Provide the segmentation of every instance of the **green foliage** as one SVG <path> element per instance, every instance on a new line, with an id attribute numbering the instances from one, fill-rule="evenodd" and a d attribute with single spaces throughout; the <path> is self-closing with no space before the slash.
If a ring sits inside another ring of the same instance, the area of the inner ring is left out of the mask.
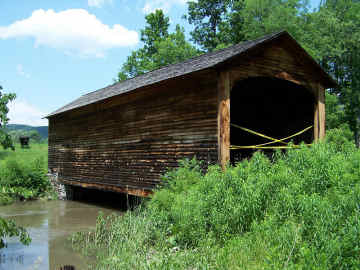
<path id="1" fill-rule="evenodd" d="M 24 244 L 25 245 L 29 245 L 31 241 L 29 235 L 24 228 L 17 226 L 14 221 L 10 220 L 6 220 L 0 217 L 0 249 L 1 249 L 7 246 L 4 240 L 5 237 L 13 237 L 15 236 L 20 238 L 20 242 Z"/>
<path id="2" fill-rule="evenodd" d="M 79 233 L 73 238 L 75 246 L 84 249 L 90 255 L 98 255 L 98 269 L 188 269 L 192 268 L 203 269 L 352 269 L 360 267 L 360 213 L 359 209 L 360 189 L 360 153 L 353 144 L 331 131 L 326 141 L 309 147 L 303 146 L 299 149 L 290 150 L 286 153 L 276 152 L 271 160 L 259 151 L 252 158 L 241 162 L 223 172 L 219 166 L 210 166 L 206 174 L 202 173 L 200 164 L 194 160 L 183 161 L 180 168 L 165 175 L 165 187 L 157 191 L 146 205 L 121 217 L 99 218 L 96 229 L 91 233 Z"/>
<path id="3" fill-rule="evenodd" d="M 34 129 L 30 130 L 23 130 L 19 129 L 17 130 L 10 130 L 8 133 L 11 137 L 14 143 L 19 143 L 19 139 L 24 136 L 29 137 L 31 142 L 34 143 L 41 143 L 44 141 L 38 131 Z"/>
<path id="4" fill-rule="evenodd" d="M 360 1 L 340 0 L 338 1 L 325 1 L 317 13 L 312 14 L 311 19 L 313 26 L 313 33 L 314 37 L 311 42 L 317 51 L 318 58 L 322 66 L 335 77 L 340 87 L 332 90 L 339 98 L 340 103 L 343 105 L 346 121 L 354 134 L 355 142 L 359 147 L 360 115 L 360 45 Z"/>
<path id="5" fill-rule="evenodd" d="M 7 117 L 7 113 L 9 112 L 8 106 L 8 103 L 15 99 L 16 95 L 11 93 L 10 94 L 6 94 L 2 93 L 3 88 L 0 85 L 0 143 L 4 149 L 11 148 L 13 149 L 13 146 L 11 138 L 7 133 L 6 130 L 6 126 L 9 120 Z"/>
<path id="6" fill-rule="evenodd" d="M 345 125 L 343 125 L 338 128 L 335 128 L 327 131 L 326 137 L 328 142 L 333 143 L 335 148 L 336 146 L 339 151 L 340 151 L 344 148 L 348 148 L 350 144 L 351 145 L 354 145 L 353 140 L 353 134 L 349 127 Z"/>
<path id="7" fill-rule="evenodd" d="M 18 146 L 16 151 L 12 152 L 8 151 L 0 152 L 0 204 L 8 204 L 15 200 L 26 200 L 36 198 L 47 195 L 51 190 L 49 182 L 46 175 L 47 173 L 47 145 L 35 145 L 30 149 L 22 149 Z"/>
<path id="8" fill-rule="evenodd" d="M 339 99 L 335 94 L 331 94 L 327 92 L 326 93 L 326 122 L 326 128 L 327 130 L 335 128 L 339 128 L 345 121 L 345 114 L 343 106 L 340 103 Z"/>
<path id="9" fill-rule="evenodd" d="M 6 205 L 10 204 L 14 202 L 14 200 L 11 196 L 6 188 L 2 187 L 0 190 L 0 206 L 5 205 Z"/>
<path id="10" fill-rule="evenodd" d="M 37 131 L 40 135 L 42 139 L 47 139 L 48 137 L 48 126 L 33 126 L 18 124 L 8 124 L 7 127 L 7 131 L 8 129 L 9 133 L 14 132 L 23 132 L 27 133 L 31 131 Z"/>
<path id="11" fill-rule="evenodd" d="M 228 13 L 232 6 L 233 1 L 227 0 L 201 0 L 197 1 L 188 1 L 188 14 L 183 17 L 188 20 L 189 23 L 195 25 L 194 29 L 191 33 L 192 39 L 195 43 L 199 45 L 206 51 L 211 51 L 218 47 L 222 44 L 227 41 L 226 38 L 230 33 L 228 25 L 230 22 L 227 17 Z M 241 24 L 240 20 L 237 25 Z M 240 1 L 234 1 L 237 3 Z M 235 26 L 233 30 L 235 30 Z"/>
<path id="12" fill-rule="evenodd" d="M 183 28 L 178 25 L 177 24 L 175 32 L 170 34 L 165 39 L 157 40 L 154 44 L 155 49 L 156 47 L 157 53 L 152 56 L 152 69 L 158 68 L 164 66 L 171 64 L 180 62 L 184 60 L 195 56 L 199 54 L 198 50 L 185 40 L 184 28 Z"/>
<path id="13" fill-rule="evenodd" d="M 44 160 L 40 158 L 36 158 L 34 161 L 27 163 L 20 163 L 19 161 L 12 159 L 7 160 L 1 168 L 0 177 L 0 186 L 8 188 L 17 188 L 16 190 L 24 191 L 28 190 L 34 193 L 34 197 L 46 191 L 49 185 L 44 164 Z"/>
<path id="14" fill-rule="evenodd" d="M 41 142 L 41 137 L 38 131 L 34 130 L 33 130 L 31 131 L 30 131 L 28 135 L 32 141 L 40 143 L 38 142 Z"/>
<path id="15" fill-rule="evenodd" d="M 345 119 L 346 118 L 344 109 L 344 105 L 341 104 L 337 95 L 326 92 L 326 124 L 327 134 L 328 140 L 338 143 L 340 145 L 345 142 L 352 141 L 354 137 L 354 134 L 347 123 Z"/>
<path id="16" fill-rule="evenodd" d="M 179 62 L 197 55 L 199 54 L 196 48 L 186 41 L 184 31 L 178 24 L 174 33 L 168 33 L 169 23 L 169 18 L 165 16 L 161 10 L 156 10 L 156 12 L 150 14 L 145 17 L 147 22 L 145 29 L 141 30 L 141 39 L 144 43 L 144 47 L 132 52 L 123 65 L 118 75 L 117 81 L 122 81 L 161 67 Z"/>
<path id="17" fill-rule="evenodd" d="M 163 10 L 156 10 L 156 11 L 145 16 L 147 24 L 144 29 L 141 30 L 141 41 L 144 42 L 144 49 L 147 55 L 151 55 L 156 53 L 157 49 L 155 46 L 155 41 L 162 40 L 168 37 L 169 33 L 168 34 L 168 29 L 170 25 L 169 23 L 170 19 L 164 15 Z"/>
<path id="18" fill-rule="evenodd" d="M 284 1 L 276 0 L 237 0 L 233 1 L 225 0 L 213 0 L 209 1 L 202 0 L 198 1 L 188 1 L 188 14 L 184 16 L 190 24 L 194 24 L 194 29 L 191 33 L 193 41 L 200 46 L 206 51 L 210 51 L 243 41 L 252 39 L 277 31 L 285 29 L 289 31 L 297 38 L 303 34 L 305 24 L 307 20 L 308 1 L 296 0 L 288 0 Z"/>

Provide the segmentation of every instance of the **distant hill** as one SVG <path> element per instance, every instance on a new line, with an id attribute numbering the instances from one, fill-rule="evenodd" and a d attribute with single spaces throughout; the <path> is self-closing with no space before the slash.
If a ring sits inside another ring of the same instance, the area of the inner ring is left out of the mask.
<path id="1" fill-rule="evenodd" d="M 47 139 L 48 137 L 48 126 L 35 126 L 37 127 L 27 125 L 15 124 L 10 124 L 6 126 L 9 131 L 16 130 L 20 130 L 27 131 L 34 130 L 38 131 L 42 139 Z"/>

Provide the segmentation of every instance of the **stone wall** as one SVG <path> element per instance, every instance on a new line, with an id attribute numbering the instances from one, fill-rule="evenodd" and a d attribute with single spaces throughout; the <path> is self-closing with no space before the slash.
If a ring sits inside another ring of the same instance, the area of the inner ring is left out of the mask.
<path id="1" fill-rule="evenodd" d="M 58 173 L 56 172 L 49 172 L 47 175 L 51 184 L 52 185 L 60 200 L 71 200 L 73 197 L 73 190 L 70 186 L 62 184 L 58 179 Z"/>

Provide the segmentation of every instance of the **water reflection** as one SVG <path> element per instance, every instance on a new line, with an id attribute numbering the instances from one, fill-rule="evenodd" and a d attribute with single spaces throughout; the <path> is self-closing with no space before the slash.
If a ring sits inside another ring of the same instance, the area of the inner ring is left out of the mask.
<path id="1" fill-rule="evenodd" d="M 101 210 L 107 215 L 116 212 L 120 215 L 121 211 L 106 207 L 87 203 L 71 201 L 33 201 L 35 202 L 17 203 L 7 206 L 0 206 L 0 215 L 1 217 L 14 219 L 17 224 L 26 228 L 32 239 L 30 246 L 24 246 L 18 242 L 18 239 L 7 239 L 7 248 L 0 250 L 0 270 L 28 270 L 32 269 L 43 270 L 57 270 L 64 265 L 75 265 L 77 270 L 87 268 L 88 260 L 72 250 L 67 239 L 70 234 L 74 232 L 83 231 L 87 230 L 91 227 L 95 226 L 96 218 Z"/>

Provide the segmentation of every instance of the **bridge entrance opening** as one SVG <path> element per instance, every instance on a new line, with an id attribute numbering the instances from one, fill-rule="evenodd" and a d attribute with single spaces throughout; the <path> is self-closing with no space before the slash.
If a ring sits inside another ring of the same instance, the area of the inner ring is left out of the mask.
<path id="1" fill-rule="evenodd" d="M 255 77 L 242 80 L 235 84 L 231 91 L 230 98 L 230 116 L 231 120 L 230 133 L 230 144 L 233 146 L 252 146 L 264 144 L 272 141 L 267 138 L 255 134 L 245 130 L 247 129 L 272 138 L 279 139 L 285 138 L 309 127 L 313 125 L 314 119 L 314 109 L 315 99 L 313 94 L 306 88 L 297 84 L 282 79 L 263 77 Z M 251 157 L 253 153 L 260 149 L 243 148 L 234 150 L 230 150 L 230 162 L 234 164 L 242 159 Z M 309 128 L 307 131 L 286 141 L 292 140 L 295 145 L 301 142 L 312 143 L 314 137 L 313 132 L 313 128 Z M 283 142 L 263 145 L 263 147 L 284 146 Z M 272 154 L 274 149 L 261 149 L 267 154 Z"/>

